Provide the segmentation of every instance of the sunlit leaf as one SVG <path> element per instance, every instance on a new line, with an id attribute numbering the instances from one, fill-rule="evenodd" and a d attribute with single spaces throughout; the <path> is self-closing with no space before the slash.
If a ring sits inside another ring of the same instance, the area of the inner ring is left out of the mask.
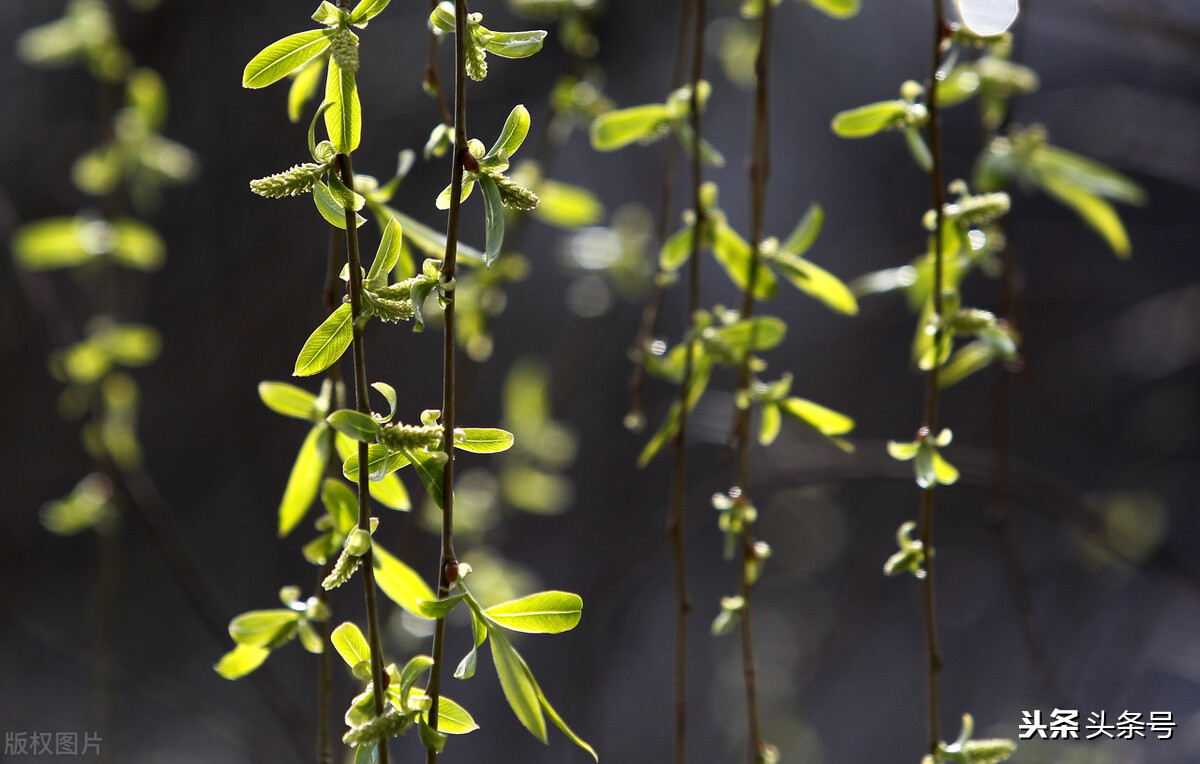
<path id="1" fill-rule="evenodd" d="M 413 615 L 421 616 L 418 600 L 435 600 L 436 596 L 418 573 L 382 548 L 379 544 L 374 544 L 372 550 L 376 583 L 388 598 Z"/>
<path id="2" fill-rule="evenodd" d="M 238 645 L 233 649 L 225 654 L 213 668 L 225 679 L 237 679 L 252 672 L 262 664 L 270 654 L 270 649 L 263 647 L 251 645 Z"/>
<path id="3" fill-rule="evenodd" d="M 298 376 L 309 376 L 319 373 L 338 361 L 349 346 L 353 338 L 351 307 L 349 303 L 344 303 L 337 308 L 307 339 L 297 359 L 293 375 Z"/>
<path id="4" fill-rule="evenodd" d="M 304 32 L 288 36 L 268 46 L 253 58 L 245 68 L 243 76 L 243 86 L 250 88 L 262 88 L 281 79 L 327 49 L 336 30 L 324 29 Z"/>
<path id="5" fill-rule="evenodd" d="M 315 410 L 317 396 L 296 386 L 284 382 L 268 381 L 262 381 L 258 387 L 260 398 L 268 408 L 284 416 L 310 421 L 318 421 Z"/>
<path id="6" fill-rule="evenodd" d="M 280 537 L 288 535 L 305 515 L 317 496 L 330 452 L 332 433 L 324 423 L 318 423 L 311 428 L 302 445 L 290 474 L 282 501 L 279 507 L 278 533 Z"/>
<path id="7" fill-rule="evenodd" d="M 493 606 L 484 610 L 485 615 L 494 622 L 510 630 L 528 633 L 560 633 L 574 628 L 579 622 L 582 612 L 582 599 L 576 594 L 558 591 L 545 591 Z"/>

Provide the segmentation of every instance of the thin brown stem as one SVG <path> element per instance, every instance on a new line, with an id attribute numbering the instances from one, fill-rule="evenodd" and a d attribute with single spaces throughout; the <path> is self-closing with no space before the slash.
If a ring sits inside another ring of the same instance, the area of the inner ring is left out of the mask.
<path id="1" fill-rule="evenodd" d="M 752 141 L 749 172 L 751 205 L 750 224 L 751 257 L 748 265 L 747 286 L 742 295 L 740 314 L 743 319 L 753 318 L 766 202 L 766 190 L 770 158 L 769 123 L 769 71 L 771 35 L 772 3 L 766 1 L 761 8 L 759 49 L 755 65 L 756 85 L 752 122 Z M 747 705 L 748 741 L 751 764 L 759 760 L 765 745 L 762 737 L 757 692 L 757 671 L 753 640 L 752 609 L 752 593 L 753 583 L 749 570 L 755 565 L 757 554 L 752 524 L 746 523 L 742 533 L 741 556 L 738 568 L 738 590 L 743 602 L 740 623 L 742 643 L 743 673 Z M 748 501 L 751 476 L 750 454 L 752 442 L 750 431 L 751 412 L 748 405 L 738 405 L 735 414 L 738 501 Z M 750 386 L 753 352 L 748 349 L 738 368 L 737 387 L 739 394 L 746 392 Z M 754 347 L 754 333 L 752 325 L 750 347 Z"/>
<path id="2" fill-rule="evenodd" d="M 640 425 L 645 419 L 645 405 L 644 401 L 646 372 L 644 358 L 658 329 L 660 314 L 667 286 L 656 278 L 651 295 L 643 310 L 641 325 L 635 341 L 635 348 L 639 358 L 632 371 L 627 386 L 630 397 L 630 421 Z M 672 200 L 674 189 L 674 166 L 678 148 L 676 141 L 668 140 L 665 148 L 661 179 L 661 189 L 657 228 L 658 242 L 665 242 L 670 233 Z M 682 83 L 690 16 L 695 0 L 684 0 L 681 5 L 674 62 L 670 86 L 672 91 L 680 87 Z"/>
<path id="3" fill-rule="evenodd" d="M 362 327 L 359 320 L 362 314 L 362 270 L 354 209 L 345 208 L 347 253 L 350 289 L 352 328 L 352 349 L 354 369 L 356 411 L 370 415 Z M 373 568 L 373 552 L 369 549 L 361 556 L 368 625 L 368 642 L 370 647 L 372 680 L 376 691 L 373 698 L 375 716 L 382 716 L 384 711 L 384 664 L 377 605 L 377 594 Z M 358 518 L 357 527 L 370 533 L 370 502 L 368 469 L 360 469 L 358 484 Z M 338 156 L 342 182 L 349 188 L 354 188 L 354 175 L 351 158 L 347 153 Z M 360 465 L 366 465 L 369 460 L 367 443 L 359 441 L 358 446 L 358 457 Z M 387 739 L 379 744 L 379 762 L 388 764 Z"/>
<path id="4" fill-rule="evenodd" d="M 668 534 L 672 548 L 676 595 L 675 676 L 674 703 L 675 707 L 674 758 L 676 764 L 683 764 L 686 758 L 687 698 L 687 622 L 690 612 L 686 565 L 686 552 L 684 528 L 687 485 L 687 435 L 689 419 L 690 390 L 695 370 L 696 343 L 691 327 L 699 307 L 700 281 L 700 253 L 703 231 L 706 224 L 701 197 L 702 173 L 699 151 L 694 150 L 691 157 L 692 205 L 696 220 L 693 232 L 688 273 L 688 288 L 685 325 L 687 349 L 683 374 L 676 404 L 679 408 L 679 428 L 673 441 L 674 454 L 668 525 Z M 694 34 L 691 71 L 691 125 L 697 146 L 702 138 L 698 86 L 702 77 L 704 44 L 703 37 L 706 14 L 706 0 L 695 0 Z"/>
<path id="5" fill-rule="evenodd" d="M 930 177 L 932 202 L 935 213 L 933 238 L 934 266 L 933 291 L 931 297 L 935 333 L 933 340 L 933 362 L 926 376 L 926 398 L 924 418 L 924 432 L 930 437 L 936 437 L 938 429 L 941 348 L 944 340 L 943 301 L 944 277 L 943 246 L 943 224 L 945 197 L 943 162 L 940 135 L 940 114 L 936 85 L 942 78 L 940 69 L 945 43 L 949 38 L 941 0 L 934 0 L 934 33 L 929 80 L 927 85 L 928 135 L 933 162 Z M 939 693 L 938 680 L 942 665 L 937 632 L 933 534 L 934 530 L 934 488 L 931 484 L 921 494 L 919 531 L 926 557 L 922 593 L 927 655 L 928 685 L 928 754 L 936 756 L 940 740 L 939 723 Z"/>
<path id="6" fill-rule="evenodd" d="M 446 248 L 440 273 L 444 293 L 443 396 L 442 416 L 443 426 L 443 442 L 447 458 L 443 474 L 443 518 L 438 576 L 438 598 L 446 598 L 458 573 L 458 563 L 453 545 L 454 525 L 454 433 L 456 421 L 455 363 L 456 357 L 455 292 L 454 288 L 457 269 L 457 247 L 461 202 L 462 175 L 469 151 L 466 134 L 466 20 L 469 13 L 466 0 L 455 0 L 455 147 L 452 165 L 450 201 L 447 221 Z M 440 690 L 444 657 L 445 618 L 436 621 L 433 649 L 433 659 L 427 691 L 431 701 L 428 724 L 434 730 L 438 730 Z M 427 764 L 436 764 L 438 753 L 430 748 L 427 752 Z"/>
<path id="7" fill-rule="evenodd" d="M 431 26 L 428 37 L 428 55 L 425 73 L 425 89 L 437 101 L 443 124 L 452 124 L 452 117 L 440 81 L 438 62 L 438 36 Z M 435 10 L 440 0 L 429 0 L 430 12 Z"/>

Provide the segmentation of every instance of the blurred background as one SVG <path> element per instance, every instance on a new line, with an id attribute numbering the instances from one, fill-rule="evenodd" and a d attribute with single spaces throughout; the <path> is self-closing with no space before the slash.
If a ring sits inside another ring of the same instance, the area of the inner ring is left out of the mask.
<path id="1" fill-rule="evenodd" d="M 165 2 L 147 11 L 114 3 L 121 43 L 166 83 L 171 105 L 161 134 L 190 149 L 173 167 L 190 178 L 142 214 L 166 241 L 167 259 L 155 274 L 18 273 L 10 257 L 0 258 L 0 465 L 0 727 L 6 732 L 105 731 L 101 755 L 120 762 L 311 760 L 316 662 L 295 643 L 272 654 L 260 679 L 222 680 L 211 667 L 233 644 L 219 629 L 241 611 L 275 607 L 280 586 L 313 587 L 317 571 L 297 552 L 312 536 L 311 517 L 287 540 L 276 539 L 276 508 L 306 427 L 266 410 L 255 391 L 260 380 L 287 380 L 301 343 L 321 320 L 328 228 L 305 198 L 271 201 L 250 194 L 247 181 L 307 160 L 303 125 L 286 121 L 286 84 L 255 92 L 239 86 L 243 65 L 268 42 L 311 27 L 312 3 Z M 1022 272 L 1019 315 L 1025 362 L 1011 384 L 1011 425 L 997 427 L 993 369 L 946 390 L 942 419 L 956 434 L 947 456 L 964 471 L 959 485 L 938 492 L 939 613 L 944 657 L 943 736 L 955 736 L 959 712 L 972 712 L 982 735 L 1016 737 L 1021 711 L 1172 712 L 1174 739 L 1049 741 L 1022 745 L 1014 762 L 1200 762 L 1200 259 L 1200 5 L 1186 0 L 1062 0 L 1026 3 L 1017 27 L 1017 59 L 1040 74 L 1041 89 L 1016 101 L 1015 122 L 1044 124 L 1054 143 L 1125 171 L 1147 190 L 1148 205 L 1122 208 L 1134 255 L 1123 262 L 1070 211 L 1043 195 L 1015 193 L 1008 235 Z M 633 462 L 675 393 L 657 380 L 648 385 L 648 431 L 627 431 L 629 356 L 649 287 L 664 144 L 596 154 L 582 129 L 547 129 L 551 89 L 579 58 L 561 45 L 580 30 L 519 16 L 499 1 L 476 6 L 492 29 L 549 28 L 546 50 L 526 62 L 493 58 L 487 83 L 469 85 L 468 133 L 490 144 L 514 103 L 527 104 L 535 125 L 522 151 L 552 179 L 589 188 L 606 210 L 591 226 L 569 231 L 533 218 L 508 234 L 514 257 L 492 283 L 476 283 L 491 323 L 464 351 L 460 423 L 493 427 L 522 412 L 543 411 L 523 450 L 496 458 L 462 456 L 463 556 L 490 602 L 543 587 L 581 593 L 585 618 L 570 634 L 517 641 L 552 703 L 606 761 L 663 761 L 670 753 L 673 598 L 665 523 L 669 457 L 638 471 Z M 789 762 L 918 761 L 924 745 L 925 669 L 918 583 L 880 574 L 898 526 L 918 513 L 911 469 L 885 455 L 887 439 L 909 440 L 920 421 L 923 383 L 907 359 L 914 318 L 898 294 L 863 297 L 859 316 L 846 319 L 785 288 L 764 310 L 788 321 L 787 341 L 766 356 L 773 372 L 795 372 L 794 392 L 854 416 L 856 453 L 845 455 L 791 423 L 755 467 L 759 533 L 775 549 L 755 598 L 765 735 Z M 901 81 L 926 75 L 930 27 L 927 3 L 866 1 L 857 18 L 835 22 L 806 4 L 785 0 L 776 14 L 767 233 L 785 237 L 814 199 L 826 209 L 826 227 L 808 256 L 844 279 L 905 264 L 923 250 L 927 184 L 896 134 L 848 142 L 829 131 L 833 113 L 896 95 Z M 70 183 L 76 158 L 103 140 L 112 105 L 85 68 L 35 69 L 16 57 L 18 35 L 62 16 L 64 3 L 9 0 L 0 36 L 0 237 L 40 218 L 109 211 Z M 152 364 L 135 370 L 142 463 L 126 490 L 139 500 L 95 530 L 55 536 L 45 521 L 96 465 L 80 444 L 81 423 L 61 417 L 63 385 L 47 372 L 48 357 L 80 333 L 98 305 L 159 330 L 162 351 Z M 687 526 L 693 604 L 689 743 L 694 761 L 739 761 L 745 732 L 738 637 L 709 637 L 709 624 L 735 586 L 709 497 L 730 487 L 731 374 L 718 374 L 694 421 Z M 393 2 L 361 35 L 363 138 L 355 169 L 387 180 L 402 148 L 419 154 L 391 204 L 436 229 L 445 223 L 432 201 L 446 182 L 448 160 L 419 156 L 439 115 L 423 92 L 426 4 Z M 591 84 L 620 107 L 662 101 L 669 90 L 678 13 L 675 4 L 610 1 L 585 13 L 595 45 Z M 733 2 L 712 2 L 705 71 L 714 86 L 704 130 L 729 161 L 708 171 L 733 226 L 747 229 L 746 153 L 751 95 L 738 85 L 749 27 Z M 509 713 L 486 658 L 476 680 L 450 688 L 483 728 L 449 745 L 460 761 L 582 761 L 587 757 L 554 730 L 544 748 Z M 440 331 L 373 325 L 367 337 L 368 376 L 396 386 L 404 422 L 440 404 Z M 438 548 L 427 507 L 402 516 L 380 508 L 382 541 L 432 579 Z M 945 115 L 947 178 L 969 177 L 981 136 L 969 103 Z M 430 649 L 423 630 L 388 603 L 386 649 L 396 660 Z M 701 304 L 736 304 L 736 290 L 706 261 Z M 1000 283 L 975 274 L 963 286 L 968 303 L 998 309 Z M 334 622 L 362 619 L 361 597 L 354 586 L 333 596 Z M 683 289 L 666 298 L 661 336 L 674 342 L 682 328 Z M 1008 437 L 1012 456 L 1006 497 L 994 494 L 995 449 Z M 483 247 L 480 202 L 470 200 L 463 241 Z M 414 735 L 392 744 L 396 761 L 420 758 Z M 456 620 L 447 652 L 466 652 L 470 630 Z M 358 690 L 337 667 L 336 711 Z M 369 252 L 379 236 L 372 222 L 362 229 Z M 443 77 L 449 77 L 451 45 L 442 44 Z"/>

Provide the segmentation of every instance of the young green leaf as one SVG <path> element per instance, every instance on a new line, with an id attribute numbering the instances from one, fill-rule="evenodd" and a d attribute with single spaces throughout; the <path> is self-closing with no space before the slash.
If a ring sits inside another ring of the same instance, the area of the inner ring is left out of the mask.
<path id="1" fill-rule="evenodd" d="M 469 679 L 474 675 L 477 665 L 478 648 L 486 641 L 488 634 L 487 623 L 482 615 L 482 611 L 469 596 L 467 599 L 471 616 L 471 621 L 473 637 L 473 644 L 472 648 L 459 663 L 454 672 L 454 677 L 461 680 Z"/>
<path id="2" fill-rule="evenodd" d="M 332 413 L 326 419 L 329 425 L 339 432 L 354 440 L 361 442 L 372 443 L 378 439 L 381 431 L 381 424 L 371 416 L 354 410 L 343 409 Z"/>
<path id="3" fill-rule="evenodd" d="M 247 612 L 239 615 L 230 622 L 229 632 L 234 641 L 239 645 L 273 648 L 282 644 L 294 635 L 297 622 L 301 616 L 299 612 L 289 609 L 272 609 Z"/>
<path id="4" fill-rule="evenodd" d="M 382 421 L 386 422 L 391 420 L 394 416 L 396 412 L 397 402 L 397 397 L 395 389 L 392 386 L 382 382 L 373 382 L 370 387 L 381 394 L 389 404 L 389 411 Z"/>
<path id="5" fill-rule="evenodd" d="M 403 450 L 404 455 L 408 458 L 427 492 L 439 508 L 444 508 L 444 467 L 446 456 L 443 452 L 438 452 L 437 456 L 423 449 Z"/>
<path id="6" fill-rule="evenodd" d="M 330 642 L 349 667 L 353 668 L 364 662 L 370 663 L 371 657 L 370 648 L 360 629 L 353 622 L 344 622 L 335 629 L 330 636 Z"/>
<path id="7" fill-rule="evenodd" d="M 334 522 L 334 527 L 338 533 L 344 536 L 349 534 L 357 524 L 358 507 L 356 494 L 348 485 L 334 478 L 327 478 L 322 482 L 321 491 L 321 500 L 331 518 Z"/>
<path id="8" fill-rule="evenodd" d="M 337 201 L 328 185 L 317 180 L 313 187 L 313 194 L 314 202 L 318 211 L 327 222 L 336 227 L 344 230 L 346 229 L 345 208 Z M 361 215 L 355 213 L 356 227 L 363 225 L 367 220 Z"/>
<path id="9" fill-rule="evenodd" d="M 344 71 L 331 60 L 327 71 L 325 100 L 331 107 L 325 111 L 325 124 L 330 140 L 340 153 L 349 154 L 359 146 L 361 131 L 361 109 L 356 84 L 355 73 L 348 71 Z"/>
<path id="10" fill-rule="evenodd" d="M 592 122 L 589 129 L 591 144 L 594 149 L 600 151 L 613 151 L 638 141 L 647 142 L 661 138 L 666 134 L 670 112 L 665 104 L 650 104 L 611 111 L 599 115 Z"/>
<path id="11" fill-rule="evenodd" d="M 515 651 L 502 631 L 498 629 L 489 629 L 493 661 L 505 696 L 514 713 L 523 726 L 541 742 L 547 743 L 547 731 L 536 687 L 529 669 L 522 657 Z"/>
<path id="12" fill-rule="evenodd" d="M 773 443 L 781 430 L 782 420 L 779 403 L 763 403 L 760 408 L 760 424 L 758 438 L 760 444 L 766 446 Z"/>
<path id="13" fill-rule="evenodd" d="M 489 175 L 483 175 L 478 179 L 483 192 L 486 227 L 485 257 L 487 264 L 491 264 L 499 254 L 503 241 L 505 229 L 504 215 L 499 188 L 494 178 Z"/>
<path id="14" fill-rule="evenodd" d="M 382 482 L 395 471 L 409 464 L 408 456 L 399 452 L 391 452 L 384 446 L 380 444 L 371 444 L 368 449 L 368 463 L 369 477 L 372 483 Z M 345 477 L 353 482 L 357 482 L 358 478 L 359 466 L 357 447 L 352 445 L 349 453 L 344 455 L 343 472 Z M 347 438 L 346 442 L 352 444 L 355 442 Z M 339 446 L 339 452 L 343 451 Z"/>
<path id="15" fill-rule="evenodd" d="M 73 267 L 87 263 L 96 255 L 102 254 L 111 248 L 111 233 L 107 224 L 98 221 L 86 222 L 76 218 L 61 217 L 40 220 L 23 225 L 12 237 L 12 249 L 17 265 L 28 270 L 50 270 L 60 268 Z"/>
<path id="16" fill-rule="evenodd" d="M 676 232 L 665 241 L 659 255 L 659 268 L 665 271 L 674 272 L 684 265 L 690 257 L 692 248 L 692 240 L 694 236 L 694 226 L 689 225 Z"/>
<path id="17" fill-rule="evenodd" d="M 483 46 L 488 52 L 502 57 L 512 59 L 528 57 L 536 53 L 542 48 L 547 32 L 542 30 L 532 30 L 516 32 L 495 32 L 489 30 Z"/>
<path id="18" fill-rule="evenodd" d="M 278 535 L 285 538 L 303 518 L 316 498 L 330 453 L 332 433 L 324 423 L 318 423 L 311 428 L 302 445 L 289 477 L 279 509 Z"/>
<path id="19" fill-rule="evenodd" d="M 1071 208 L 1094 230 L 1103 237 L 1109 246 L 1120 259 L 1128 259 L 1132 251 L 1128 236 L 1117 212 L 1109 202 L 1084 187 L 1056 177 L 1044 175 L 1040 178 L 1041 186 L 1049 195 Z"/>
<path id="20" fill-rule="evenodd" d="M 165 254 L 165 245 L 157 232 L 147 224 L 131 219 L 123 218 L 114 221 L 112 225 L 113 241 L 111 256 L 114 262 L 125 267 L 145 272 L 152 272 L 162 266 Z"/>
<path id="21" fill-rule="evenodd" d="M 715 257 L 725 270 L 734 284 L 744 291 L 749 287 L 748 277 L 751 260 L 751 246 L 729 224 L 717 223 L 712 226 L 713 238 L 711 245 Z M 758 262 L 754 295 L 758 299 L 769 299 L 775 296 L 777 279 L 760 258 Z"/>
<path id="22" fill-rule="evenodd" d="M 860 0 L 807 0 L 808 3 L 832 18 L 843 19 L 849 18 L 854 16 L 859 12 L 861 4 Z"/>
<path id="23" fill-rule="evenodd" d="M 477 724 L 468 712 L 460 705 L 454 701 L 442 695 L 439 700 L 438 731 L 444 734 L 453 734 L 457 735 L 469 733 L 479 728 Z M 428 723 L 429 712 L 422 712 L 422 719 Z"/>
<path id="24" fill-rule="evenodd" d="M 779 247 L 780 252 L 798 256 L 802 255 L 813 245 L 823 226 L 824 220 L 823 208 L 819 204 L 814 202 L 810 206 L 793 231 L 785 241 Z"/>
<path id="25" fill-rule="evenodd" d="M 454 436 L 455 447 L 469 452 L 486 454 L 503 452 L 509 449 L 514 443 L 514 437 L 512 433 L 496 428 L 456 428 Z"/>
<path id="26" fill-rule="evenodd" d="M 436 596 L 421 576 L 398 559 L 386 551 L 379 544 L 373 544 L 373 559 L 376 582 L 385 595 L 405 610 L 414 615 L 421 616 L 420 608 L 418 602 L 422 600 L 435 600 Z"/>
<path id="27" fill-rule="evenodd" d="M 418 600 L 417 605 L 421 615 L 426 618 L 433 620 L 445 618 L 462 600 L 464 595 L 460 594 L 438 600 Z"/>
<path id="28" fill-rule="evenodd" d="M 799 397 L 789 397 L 778 403 L 783 412 L 811 427 L 844 451 L 852 452 L 855 448 L 840 436 L 850 432 L 856 426 L 853 419 L 841 413 Z"/>
<path id="29" fill-rule="evenodd" d="M 221 658 L 214 668 L 222 677 L 231 680 L 240 678 L 252 672 L 262 664 L 270 654 L 270 649 L 263 647 L 239 644 Z"/>
<path id="30" fill-rule="evenodd" d="M 247 64 L 243 76 L 243 86 L 249 88 L 261 88 L 276 82 L 297 69 L 313 58 L 326 50 L 336 30 L 324 29 L 303 32 L 286 37 L 266 47 Z"/>
<path id="31" fill-rule="evenodd" d="M 892 100 L 869 104 L 861 107 L 840 112 L 834 116 L 831 125 L 834 133 L 843 138 L 865 138 L 903 124 L 908 106 L 904 100 Z"/>
<path id="32" fill-rule="evenodd" d="M 517 151 L 527 136 L 530 125 L 530 116 L 525 106 L 519 104 L 512 109 L 496 142 L 487 153 L 483 159 L 492 159 L 504 155 L 510 157 Z"/>
<path id="33" fill-rule="evenodd" d="M 365 27 L 370 20 L 384 10 L 391 0 L 361 0 L 350 13 L 349 20 L 350 24 L 360 28 Z"/>
<path id="34" fill-rule="evenodd" d="M 677 399 L 671 406 L 662 426 L 647 443 L 638 457 L 637 466 L 643 469 L 678 431 L 681 415 L 681 408 Z M 688 398 L 688 410 L 692 410 L 707 387 L 713 365 L 711 358 L 697 347 L 691 383 Z"/>
<path id="35" fill-rule="evenodd" d="M 573 742 L 592 756 L 595 762 L 599 761 L 598 755 L 594 748 L 571 729 L 548 701 L 540 687 L 533 678 L 531 672 L 529 676 L 539 703 L 544 712 L 559 729 Z M 527 665 L 525 671 L 529 671 Z"/>
<path id="36" fill-rule="evenodd" d="M 850 289 L 837 277 L 808 260 L 798 256 L 779 252 L 768 257 L 771 265 L 800 290 L 821 302 L 834 311 L 847 315 L 856 315 L 858 311 L 857 301 Z"/>
<path id="37" fill-rule="evenodd" d="M 564 632 L 574 628 L 580 622 L 583 600 L 576 594 L 558 591 L 545 591 L 493 606 L 482 611 L 491 621 L 510 630 L 527 633 L 544 633 L 551 634 Z"/>
<path id="38" fill-rule="evenodd" d="M 381 242 L 366 278 L 367 282 L 372 285 L 378 284 L 382 285 L 386 283 L 388 275 L 394 267 L 400 255 L 403 233 L 400 223 L 391 217 L 385 225 Z"/>
<path id="39" fill-rule="evenodd" d="M 314 58 L 297 72 L 289 88 L 287 109 L 289 120 L 293 123 L 298 123 L 301 119 L 304 107 L 315 95 L 323 73 L 325 64 L 324 59 Z"/>
<path id="40" fill-rule="evenodd" d="M 338 361 L 349 346 L 352 339 L 351 305 L 344 303 L 335 310 L 307 339 L 297 359 L 293 374 L 297 376 L 309 376 L 319 373 Z"/>
<path id="41" fill-rule="evenodd" d="M 320 421 L 316 408 L 317 396 L 296 386 L 284 382 L 264 381 L 257 386 L 260 398 L 267 407 L 281 415 L 313 422 Z"/>

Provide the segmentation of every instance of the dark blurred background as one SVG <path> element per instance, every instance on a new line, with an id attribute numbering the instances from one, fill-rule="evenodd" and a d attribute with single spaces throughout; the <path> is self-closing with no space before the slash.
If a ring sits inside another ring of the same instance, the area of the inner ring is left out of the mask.
<path id="1" fill-rule="evenodd" d="M 1015 195 L 1009 235 L 1024 273 L 1021 313 L 1026 365 L 1013 381 L 1011 522 L 1030 598 L 1024 607 L 994 530 L 992 373 L 977 375 L 945 393 L 943 420 L 956 431 L 948 457 L 964 470 L 959 485 L 938 492 L 939 604 L 944 655 L 943 736 L 954 737 L 959 712 L 974 713 L 981 734 L 1015 737 L 1022 710 L 1171 712 L 1178 727 L 1171 741 L 1052 741 L 1022 746 L 1014 762 L 1200 762 L 1200 528 L 1200 225 L 1200 5 L 1188 0 L 1063 0 L 1031 3 L 1018 23 L 1020 60 L 1041 74 L 1042 90 L 1017 102 L 1016 121 L 1045 123 L 1054 142 L 1122 169 L 1148 190 L 1148 206 L 1120 209 L 1135 247 L 1132 261 L 1122 263 L 1071 213 L 1043 196 Z M 169 246 L 161 272 L 124 280 L 123 317 L 156 325 L 165 340 L 159 361 L 135 373 L 143 394 L 139 433 L 167 518 L 221 596 L 222 617 L 274 606 L 281 585 L 311 587 L 316 572 L 298 553 L 309 524 L 285 541 L 275 539 L 275 510 L 304 427 L 266 411 L 255 392 L 260 379 L 287 379 L 300 344 L 321 319 L 326 227 L 304 198 L 273 203 L 249 194 L 247 181 L 306 160 L 303 128 L 286 122 L 284 84 L 259 92 L 240 88 L 242 66 L 269 41 L 309 27 L 313 3 L 208 1 L 124 14 L 123 39 L 141 64 L 158 69 L 171 91 L 167 135 L 196 151 L 201 168 L 195 183 L 167 191 L 153 220 Z M 857 453 L 846 457 L 788 424 L 756 475 L 761 535 L 776 551 L 755 596 L 765 733 L 789 762 L 917 762 L 924 744 L 925 671 L 918 585 L 880 574 L 898 525 L 918 512 L 910 468 L 885 456 L 886 439 L 908 439 L 919 420 L 923 384 L 907 363 L 913 319 L 897 295 L 863 298 L 860 316 L 843 319 L 784 288 L 767 310 L 789 321 L 787 342 L 767 357 L 774 370 L 796 372 L 795 392 L 855 416 Z M 584 621 L 572 633 L 517 642 L 558 711 L 611 762 L 662 762 L 670 751 L 673 589 L 664 526 L 669 460 L 633 468 L 645 436 L 625 431 L 627 358 L 642 306 L 571 262 L 564 232 L 533 222 L 521 234 L 530 277 L 509 287 L 490 358 L 471 369 L 459 419 L 468 425 L 499 423 L 502 381 L 516 358 L 540 356 L 552 375 L 552 415 L 578 438 L 570 510 L 549 516 L 511 512 L 478 539 L 534 586 L 577 591 L 585 600 Z M 907 262 L 922 249 L 927 182 L 893 133 L 866 141 L 839 141 L 828 128 L 834 112 L 895 95 L 901 80 L 925 76 L 930 28 L 927 3 L 866 1 L 859 17 L 841 23 L 788 0 L 777 13 L 768 232 L 785 236 L 814 199 L 828 216 L 811 258 L 845 279 Z M 96 534 L 57 538 L 39 524 L 39 507 L 69 492 L 90 467 L 74 424 L 55 415 L 60 386 L 45 371 L 51 339 L 7 257 L 0 259 L 0 453 L 4 491 L 0 519 L 0 727 L 5 731 L 93 731 Z M 122 520 L 108 755 L 117 762 L 290 761 L 300 756 L 250 680 L 224 681 L 211 668 L 232 642 L 212 637 L 182 594 L 144 523 L 131 515 Z M 68 184 L 72 162 L 97 140 L 95 84 L 80 68 L 49 72 L 26 67 L 12 53 L 19 32 L 60 16 L 63 3 L 8 0 L 0 38 L 0 231 L 95 204 Z M 708 497 L 730 487 L 726 435 L 733 379 L 718 375 L 696 418 L 687 523 L 693 600 L 689 741 L 694 762 L 740 760 L 744 727 L 738 640 L 707 635 L 720 598 L 735 587 Z M 402 147 L 420 150 L 438 116 L 422 90 L 426 4 L 394 2 L 362 35 L 363 142 L 355 168 L 387 178 Z M 611 1 L 594 19 L 608 96 L 621 106 L 662 100 L 668 88 L 677 14 L 674 4 Z M 554 731 L 544 749 L 508 713 L 486 658 L 476 680 L 451 688 L 483 728 L 450 744 L 448 756 L 461 761 L 582 761 L 587 757 Z M 557 155 L 552 177 L 594 189 L 610 212 L 628 203 L 657 209 L 662 144 L 599 156 L 577 131 Z M 527 103 L 537 128 L 564 57 L 553 37 L 531 61 L 494 60 L 487 83 L 469 86 L 468 133 L 491 143 L 513 103 Z M 374 325 L 368 336 L 369 376 L 396 386 L 406 422 L 439 403 L 440 336 Z M 746 229 L 745 152 L 750 101 L 711 55 L 704 65 L 715 88 L 704 129 L 730 161 L 710 173 L 733 225 Z M 447 181 L 446 161 L 417 162 L 393 204 L 436 228 L 445 222 L 431 200 Z M 267 662 L 309 730 L 316 664 L 292 644 Z M 973 107 L 946 115 L 948 178 L 967 176 L 979 145 Z M 409 550 L 422 573 L 435 570 L 436 537 L 383 509 L 384 544 Z M 397 659 L 429 648 L 389 614 L 388 652 Z M 706 263 L 702 304 L 735 302 L 728 279 Z M 496 30 L 531 27 L 496 1 L 476 8 Z M 973 275 L 965 298 L 980 307 L 997 306 L 997 282 Z M 335 622 L 362 617 L 354 586 L 334 597 Z M 679 336 L 682 289 L 667 297 L 664 336 Z M 650 426 L 660 421 L 673 392 L 651 384 Z M 464 240 L 482 246 L 482 215 L 473 199 Z M 421 757 L 412 735 L 392 745 L 398 761 Z M 470 632 L 457 622 L 447 651 L 465 652 Z M 350 698 L 351 680 L 339 669 L 335 709 Z M 713 17 L 734 19 L 737 3 L 715 2 Z M 71 278 L 51 276 L 71 311 Z"/>

